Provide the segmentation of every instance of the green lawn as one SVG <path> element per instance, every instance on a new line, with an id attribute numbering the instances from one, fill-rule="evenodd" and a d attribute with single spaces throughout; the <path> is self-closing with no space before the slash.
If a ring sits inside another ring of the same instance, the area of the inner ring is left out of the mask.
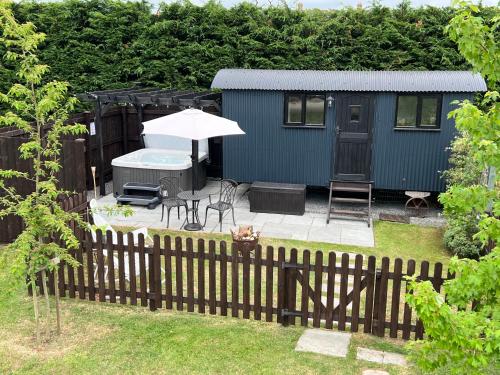
<path id="1" fill-rule="evenodd" d="M 362 369 L 371 368 L 384 369 L 393 374 L 414 374 L 416 370 L 389 366 L 383 366 L 355 360 L 356 346 L 362 346 L 405 353 L 402 342 L 358 334 L 353 336 L 348 357 L 344 359 L 295 352 L 294 347 L 304 328 L 298 327 L 285 328 L 275 323 L 269 323 L 225 317 L 206 316 L 190 313 L 178 313 L 164 310 L 153 313 L 145 308 L 85 302 L 66 299 L 62 303 L 64 324 L 62 337 L 53 339 L 40 348 L 34 346 L 32 337 L 33 329 L 31 301 L 20 291 L 9 297 L 1 299 L 0 310 L 0 373 L 33 374 L 116 374 L 148 373 L 169 374 L 278 374 L 292 373 L 315 374 L 361 374 Z"/>
<path id="2" fill-rule="evenodd" d="M 418 262 L 426 260 L 432 263 L 441 262 L 446 266 L 449 261 L 450 255 L 443 246 L 442 238 L 443 232 L 443 228 L 426 227 L 415 225 L 378 221 L 374 221 L 375 241 L 375 246 L 373 248 L 304 241 L 266 238 L 262 238 L 260 242 L 263 246 L 271 245 L 275 247 L 284 246 L 287 250 L 294 247 L 300 250 L 307 249 L 314 251 L 319 250 L 327 252 L 333 250 L 358 253 L 368 255 L 375 255 L 379 260 L 384 256 L 391 258 L 391 264 L 394 259 L 399 257 L 406 261 L 410 259 L 414 259 Z M 230 241 L 230 236 L 223 234 L 194 232 L 188 234 L 193 238 L 200 238 Z M 151 230 L 151 234 L 156 234 L 186 237 L 186 231 L 164 230 L 159 231 Z M 115 229 L 130 230 L 130 228 L 117 228 Z"/>
<path id="3" fill-rule="evenodd" d="M 390 351 L 405 352 L 404 342 L 354 333 L 348 357 L 344 359 L 295 352 L 294 347 L 304 328 L 298 327 L 283 328 L 279 324 L 162 310 L 153 313 L 146 308 L 116 305 L 67 299 L 63 300 L 63 334 L 61 338 L 53 338 L 39 348 L 34 346 L 31 301 L 21 289 L 8 296 L 1 291 L 5 289 L 0 280 L 0 373 L 41 374 L 111 374 L 118 373 L 213 374 L 218 373 L 255 374 L 295 373 L 314 374 L 361 374 L 362 370 L 368 368 L 384 369 L 393 374 L 417 374 L 414 368 L 405 369 L 393 366 L 383 366 L 355 360 L 356 347 L 361 346 Z M 263 238 L 260 244 L 292 248 L 328 251 L 332 250 L 354 252 L 380 257 L 385 256 L 447 263 L 448 255 L 442 245 L 442 233 L 441 229 L 383 222 L 375 222 L 376 247 L 370 248 Z M 197 233 L 192 233 L 193 237 L 202 237 L 220 240 L 230 240 L 229 236 Z M 159 234 L 181 235 L 186 233 L 164 230 Z"/>

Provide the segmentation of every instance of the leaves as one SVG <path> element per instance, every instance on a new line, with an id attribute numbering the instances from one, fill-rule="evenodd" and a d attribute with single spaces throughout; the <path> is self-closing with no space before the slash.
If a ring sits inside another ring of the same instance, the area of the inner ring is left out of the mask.
<path id="1" fill-rule="evenodd" d="M 458 52 L 457 46 L 444 35 L 444 28 L 456 12 L 451 8 L 423 7 L 414 9 L 407 5 L 394 9 L 375 4 L 368 8 L 356 9 L 348 8 L 329 11 L 311 10 L 298 11 L 284 6 L 260 7 L 244 1 L 228 9 L 213 0 L 200 7 L 187 1 L 162 4 L 156 13 L 151 13 L 151 3 L 108 0 L 64 0 L 57 2 L 21 2 L 14 5 L 15 14 L 21 21 L 29 21 L 47 35 L 40 46 L 40 61 L 52 66 L 45 78 L 70 82 L 72 93 L 126 87 L 138 81 L 151 86 L 174 87 L 179 89 L 208 88 L 217 70 L 229 67 L 282 69 L 397 70 L 465 70 L 471 67 Z M 0 76 L 0 87 L 8 87 L 9 77 Z M 485 8 L 489 15 L 495 8 Z"/>
<path id="2" fill-rule="evenodd" d="M 467 181 L 455 177 L 447 191 L 439 197 L 448 218 L 477 221 L 478 232 L 472 237 L 481 241 L 482 245 L 492 248 L 491 253 L 477 260 L 453 258 L 449 269 L 457 277 L 446 282 L 444 288 L 447 300 L 443 300 L 428 281 L 419 283 L 412 279 L 409 289 L 414 293 L 406 296 L 407 301 L 416 311 L 426 330 L 427 338 L 414 344 L 413 357 L 423 370 L 445 368 L 453 374 L 483 374 L 488 372 L 497 373 L 500 369 L 500 213 L 500 197 L 499 180 L 494 172 L 500 170 L 500 108 L 498 91 L 493 90 L 485 94 L 479 106 L 465 100 L 449 116 L 454 118 L 457 127 L 465 136 L 460 140 L 470 161 L 458 160 L 461 167 L 471 166 L 476 170 L 464 172 L 467 177 Z M 500 56 L 497 43 L 498 17 L 493 17 L 490 21 L 483 19 L 480 8 L 468 2 L 459 2 L 457 15 L 452 19 L 447 29 L 448 34 L 458 45 L 460 51 L 470 64 L 489 81 L 490 87 L 494 88 L 498 85 Z M 476 180 L 478 171 L 488 169 L 488 183 Z"/>

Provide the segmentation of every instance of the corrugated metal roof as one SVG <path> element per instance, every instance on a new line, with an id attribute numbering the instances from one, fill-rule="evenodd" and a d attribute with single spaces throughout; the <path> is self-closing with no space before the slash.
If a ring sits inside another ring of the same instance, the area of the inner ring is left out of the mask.
<path id="1" fill-rule="evenodd" d="M 305 70 L 275 70 L 253 69 L 222 69 L 216 75 L 212 83 L 212 88 L 227 89 L 270 90 L 286 91 L 290 90 L 313 91 L 364 91 L 387 92 L 479 92 L 487 89 L 484 79 L 478 74 L 467 71 L 327 71 Z"/>

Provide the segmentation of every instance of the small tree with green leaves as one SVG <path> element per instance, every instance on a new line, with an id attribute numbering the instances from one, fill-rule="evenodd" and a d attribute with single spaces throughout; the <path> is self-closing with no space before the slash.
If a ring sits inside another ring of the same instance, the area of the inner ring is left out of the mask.
<path id="1" fill-rule="evenodd" d="M 86 132 L 85 126 L 78 124 L 69 125 L 65 123 L 76 102 L 76 98 L 68 96 L 68 83 L 54 81 L 46 82 L 42 79 L 49 68 L 40 62 L 37 56 L 37 48 L 45 40 L 45 34 L 37 32 L 32 23 L 19 24 L 13 16 L 10 1 L 0 0 L 0 21 L 1 41 L 5 46 L 7 51 L 4 57 L 16 68 L 17 81 L 8 92 L 0 94 L 0 102 L 9 109 L 0 115 L 0 126 L 14 127 L 23 131 L 27 140 L 19 149 L 21 158 L 31 161 L 33 167 L 31 173 L 12 170 L 0 170 L 0 219 L 12 214 L 18 215 L 24 222 L 25 228 L 15 241 L 2 251 L 2 259 L 9 271 L 8 275 L 13 283 L 22 281 L 32 288 L 37 342 L 40 343 L 40 313 L 37 290 L 35 283 L 37 273 L 41 272 L 45 294 L 46 306 L 47 328 L 50 321 L 50 301 L 48 295 L 46 281 L 46 272 L 53 272 L 56 276 L 60 260 L 76 267 L 77 263 L 67 250 L 77 248 L 79 243 L 68 223 L 74 221 L 80 225 L 84 224 L 78 214 L 66 212 L 59 206 L 58 199 L 71 193 L 58 188 L 57 174 L 60 170 L 61 137 L 65 135 L 77 135 Z M 16 191 L 11 181 L 18 178 L 34 186 L 33 192 L 23 197 Z M 56 298 L 57 330 L 59 334 L 60 328 L 58 301 Z M 60 241 L 54 242 L 57 237 Z"/>
<path id="2" fill-rule="evenodd" d="M 419 366 L 425 370 L 445 368 L 448 373 L 461 374 L 482 374 L 499 371 L 500 345 L 500 220 L 499 179 L 495 173 L 500 167 L 500 107 L 499 94 L 496 90 L 500 77 L 498 40 L 500 21 L 498 16 L 486 23 L 481 16 L 479 7 L 467 2 L 458 2 L 457 14 L 451 21 L 446 30 L 451 39 L 457 43 L 460 52 L 467 60 L 487 81 L 490 89 L 478 105 L 465 100 L 449 115 L 455 119 L 457 128 L 468 135 L 468 145 L 473 162 L 480 169 L 489 171 L 488 183 L 453 184 L 439 197 L 446 214 L 453 217 L 466 216 L 477 218 L 478 230 L 474 237 L 485 246 L 493 247 L 490 253 L 478 260 L 452 258 L 449 270 L 457 276 L 443 285 L 447 300 L 434 290 L 430 282 L 411 281 L 410 290 L 413 294 L 407 295 L 407 301 L 416 311 L 426 330 L 426 338 L 413 344 L 413 356 Z"/>

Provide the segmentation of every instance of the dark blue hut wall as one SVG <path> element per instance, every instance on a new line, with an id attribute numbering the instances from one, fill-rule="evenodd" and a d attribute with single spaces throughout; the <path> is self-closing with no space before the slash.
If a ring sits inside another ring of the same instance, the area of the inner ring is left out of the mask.
<path id="1" fill-rule="evenodd" d="M 275 182 L 301 183 L 314 186 L 326 186 L 330 176 L 333 139 L 333 130 L 334 108 L 328 109 L 325 120 L 327 125 L 326 129 L 294 129 L 283 127 L 284 111 L 283 104 L 284 100 L 283 92 L 271 91 L 224 90 L 223 94 L 222 111 L 224 117 L 237 121 L 247 135 L 225 137 L 223 143 L 223 174 L 225 178 L 231 178 L 241 182 L 251 182 L 259 180 Z"/>
<path id="2" fill-rule="evenodd" d="M 274 182 L 303 183 L 314 186 L 327 186 L 330 177 L 335 139 L 335 101 L 332 108 L 327 108 L 325 129 L 292 129 L 283 127 L 283 91 L 223 90 L 222 116 L 236 121 L 247 134 L 240 136 L 229 136 L 224 138 L 223 148 L 223 176 L 242 182 L 251 182 L 259 180 Z M 437 131 L 426 131 L 394 130 L 396 101 L 397 95 L 393 93 L 375 93 L 375 106 L 373 126 L 372 163 L 372 179 L 376 189 L 435 191 L 444 191 L 444 183 L 439 172 L 447 168 L 449 154 L 446 150 L 455 134 L 454 121 L 447 119 L 448 112 L 454 107 L 450 103 L 455 100 L 471 99 L 473 94 L 443 94 L 441 121 L 441 129 Z"/>
<path id="3" fill-rule="evenodd" d="M 400 190 L 443 191 L 445 187 L 444 181 L 440 176 L 440 171 L 447 169 L 449 153 L 446 149 L 456 133 L 453 120 L 446 117 L 455 106 L 450 103 L 455 100 L 471 99 L 473 95 L 462 93 L 458 94 L 452 93 L 443 94 L 441 121 L 441 129 L 437 131 L 394 130 L 397 95 L 392 93 L 380 93 L 376 96 L 372 161 L 372 174 L 375 188 L 381 189 Z"/>

